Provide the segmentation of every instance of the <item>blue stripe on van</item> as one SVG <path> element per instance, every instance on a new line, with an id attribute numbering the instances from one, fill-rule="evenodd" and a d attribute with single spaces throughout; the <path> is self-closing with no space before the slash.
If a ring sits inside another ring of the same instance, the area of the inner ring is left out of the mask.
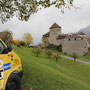
<path id="1" fill-rule="evenodd" d="M 11 69 L 11 63 L 8 63 L 3 65 L 4 67 L 4 71 L 9 70 L 7 69 Z"/>

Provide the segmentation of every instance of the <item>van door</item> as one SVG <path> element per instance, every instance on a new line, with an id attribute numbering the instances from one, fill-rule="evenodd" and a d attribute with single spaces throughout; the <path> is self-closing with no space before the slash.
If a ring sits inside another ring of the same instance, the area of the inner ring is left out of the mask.
<path id="1" fill-rule="evenodd" d="M 5 85 L 8 77 L 11 72 L 11 59 L 8 55 L 8 51 L 6 54 L 6 52 L 4 53 L 5 48 L 6 48 L 1 40 L 0 41 L 0 89 L 2 89 Z"/>

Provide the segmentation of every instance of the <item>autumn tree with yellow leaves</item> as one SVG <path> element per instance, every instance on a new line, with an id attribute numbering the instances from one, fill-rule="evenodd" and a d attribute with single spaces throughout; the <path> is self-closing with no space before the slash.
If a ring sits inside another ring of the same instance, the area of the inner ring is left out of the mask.
<path id="1" fill-rule="evenodd" d="M 20 43 L 20 41 L 18 40 L 12 40 L 11 42 L 16 45 L 19 45 Z"/>
<path id="2" fill-rule="evenodd" d="M 23 36 L 23 40 L 28 47 L 29 47 L 29 45 L 33 43 L 33 38 L 31 34 L 29 33 L 25 33 Z"/>
<path id="3" fill-rule="evenodd" d="M 38 13 L 36 12 L 42 9 L 40 8 L 45 8 L 49 7 L 53 5 L 58 8 L 61 8 L 61 12 L 64 13 L 64 8 L 69 8 L 73 6 L 73 0 L 0 0 L 0 19 L 2 22 L 3 24 L 5 22 L 14 16 L 18 17 L 18 19 L 24 21 L 22 20 L 27 21 L 28 21 L 30 16 L 35 13 Z"/>
<path id="4" fill-rule="evenodd" d="M 45 47 L 47 46 L 47 38 L 46 37 L 42 37 L 42 41 Z"/>

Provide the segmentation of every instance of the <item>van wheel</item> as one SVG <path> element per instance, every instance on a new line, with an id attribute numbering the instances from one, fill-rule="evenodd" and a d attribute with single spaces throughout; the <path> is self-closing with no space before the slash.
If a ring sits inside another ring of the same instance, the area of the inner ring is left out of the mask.
<path id="1" fill-rule="evenodd" d="M 6 89 L 4 90 L 20 90 L 21 89 L 21 85 L 20 78 L 19 76 L 15 74 L 11 74 L 8 80 L 6 85 Z"/>

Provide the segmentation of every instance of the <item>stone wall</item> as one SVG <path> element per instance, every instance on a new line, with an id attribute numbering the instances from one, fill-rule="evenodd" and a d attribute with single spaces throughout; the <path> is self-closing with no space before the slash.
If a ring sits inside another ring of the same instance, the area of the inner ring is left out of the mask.
<path id="1" fill-rule="evenodd" d="M 61 28 L 54 28 L 50 29 L 50 30 L 49 43 L 52 44 L 56 45 L 60 45 L 60 41 L 55 38 L 59 37 L 57 36 L 61 34 Z"/>
<path id="2" fill-rule="evenodd" d="M 78 55 L 78 56 L 82 56 L 86 54 L 88 51 L 88 46 L 87 39 L 85 38 L 71 38 L 67 39 L 64 39 L 62 43 L 62 52 L 64 53 L 68 53 L 66 54 L 72 55 L 72 53 L 74 53 Z"/>
<path id="3" fill-rule="evenodd" d="M 82 56 L 86 54 L 88 51 L 88 42 L 85 35 L 73 34 L 72 36 L 68 35 L 65 36 L 67 37 L 57 39 L 57 37 L 61 35 L 62 37 L 63 35 L 61 33 L 61 27 L 60 27 L 55 24 L 51 26 L 53 27 L 50 28 L 49 34 L 47 38 L 47 42 L 46 45 L 44 43 L 44 46 L 49 46 L 47 45 L 51 44 L 56 45 L 57 47 L 57 45 L 63 48 L 62 49 L 61 51 L 64 53 L 68 53 L 66 54 L 72 55 L 72 53 L 74 53 L 78 55 L 78 56 Z"/>
<path id="4" fill-rule="evenodd" d="M 45 37 L 46 39 L 45 43 L 44 41 L 43 44 L 43 45 L 41 46 L 46 47 L 49 45 L 49 37 Z"/>

